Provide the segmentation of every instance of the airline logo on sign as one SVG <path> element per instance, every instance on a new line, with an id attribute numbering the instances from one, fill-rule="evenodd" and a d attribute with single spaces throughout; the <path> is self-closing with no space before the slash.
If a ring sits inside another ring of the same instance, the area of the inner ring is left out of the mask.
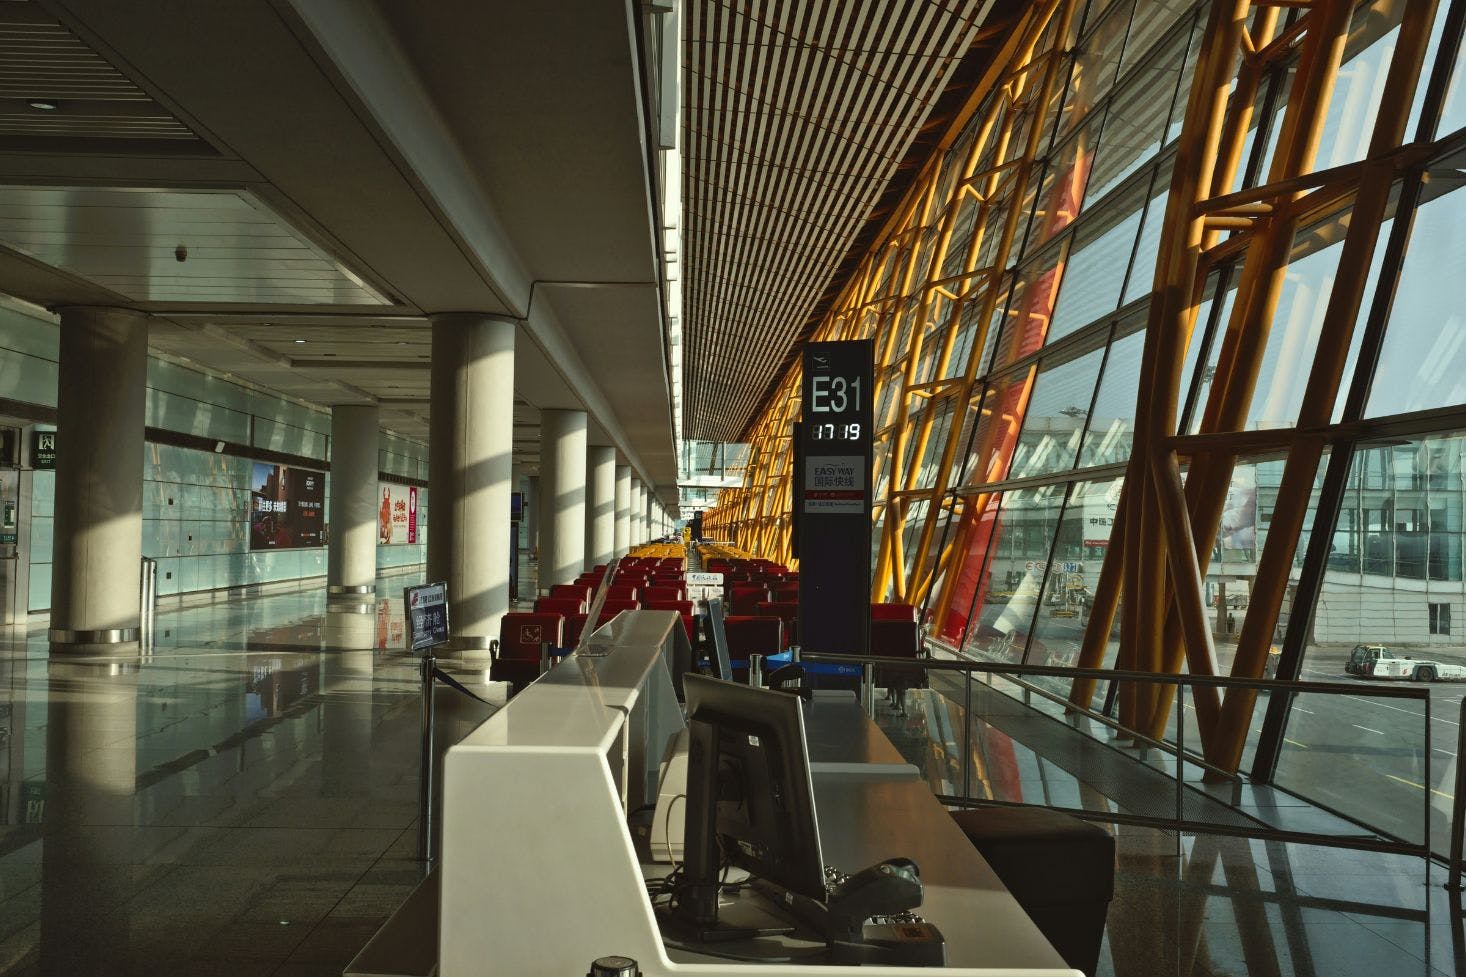
<path id="1" fill-rule="evenodd" d="M 865 493 L 865 459 L 858 455 L 844 456 L 807 456 L 805 464 L 804 512 L 809 513 L 832 513 L 863 514 Z"/>

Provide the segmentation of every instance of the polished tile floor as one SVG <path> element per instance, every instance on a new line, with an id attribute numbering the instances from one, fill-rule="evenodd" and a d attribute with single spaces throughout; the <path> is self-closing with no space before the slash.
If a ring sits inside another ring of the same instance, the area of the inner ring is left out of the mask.
<path id="1" fill-rule="evenodd" d="M 420 701 L 414 664 L 403 652 L 400 589 L 410 576 L 383 581 L 377 605 L 364 612 L 328 612 L 321 588 L 160 614 L 157 646 L 142 658 L 49 657 L 43 629 L 10 629 L 0 655 L 0 974 L 336 975 L 421 878 L 416 832 Z"/>
<path id="2" fill-rule="evenodd" d="M 42 622 L 0 634 L 0 975 L 336 976 L 423 876 L 417 853 L 418 687 L 415 663 L 402 652 L 401 588 L 411 576 L 382 580 L 374 606 L 330 611 L 319 588 L 162 613 L 156 647 L 142 657 L 49 656 Z M 1119 826 L 1117 892 L 1099 972 L 1116 977 L 1465 974 L 1460 908 L 1418 859 Z M 453 694 L 445 719 L 450 736 L 481 721 L 492 709 Z"/>

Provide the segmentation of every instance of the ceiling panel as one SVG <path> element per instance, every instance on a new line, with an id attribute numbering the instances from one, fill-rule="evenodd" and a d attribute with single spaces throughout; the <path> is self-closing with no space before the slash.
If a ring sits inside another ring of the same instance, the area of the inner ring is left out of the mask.
<path id="1" fill-rule="evenodd" d="M 715 0 L 693 0 L 688 7 L 684 52 L 683 218 L 684 230 L 684 429 L 688 438 L 734 441 L 744 429 L 764 391 L 943 90 L 945 80 L 970 48 L 989 0 L 761 0 L 734 6 Z"/>
<path id="2" fill-rule="evenodd" d="M 213 152 L 198 136 L 38 5 L 27 0 L 0 1 L 0 140 L 32 145 L 80 140 L 168 143 L 192 151 Z"/>
<path id="3" fill-rule="evenodd" d="M 119 189 L 0 186 L 0 243 L 139 302 L 183 306 L 205 303 L 258 303 L 274 305 L 387 305 L 385 296 L 299 234 L 260 201 L 244 190 Z M 179 248 L 185 249 L 186 259 L 179 262 Z"/>

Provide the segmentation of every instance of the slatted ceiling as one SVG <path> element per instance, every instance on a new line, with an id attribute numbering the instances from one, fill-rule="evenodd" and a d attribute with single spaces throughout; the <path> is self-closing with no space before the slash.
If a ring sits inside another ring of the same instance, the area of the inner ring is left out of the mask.
<path id="1" fill-rule="evenodd" d="M 116 139 L 197 144 L 197 148 L 208 152 L 208 147 L 189 129 L 41 7 L 29 0 L 3 0 L 0 4 L 0 137 L 67 139 Z M 33 99 L 57 103 L 55 111 L 35 110 L 28 105 Z"/>
<path id="2" fill-rule="evenodd" d="M 949 73 L 970 47 L 986 0 L 695 0 L 688 14 L 685 56 L 683 168 L 684 278 L 684 417 L 686 437 L 734 441 L 746 425 L 773 376 L 925 121 Z"/>

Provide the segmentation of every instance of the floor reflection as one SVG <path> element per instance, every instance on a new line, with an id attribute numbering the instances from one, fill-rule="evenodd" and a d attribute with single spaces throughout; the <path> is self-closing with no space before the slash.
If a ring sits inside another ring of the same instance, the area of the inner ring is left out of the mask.
<path id="1" fill-rule="evenodd" d="M 1187 833 L 1114 823 L 1118 857 L 1116 885 L 1099 972 L 1104 977 L 1292 977 L 1368 974 L 1413 975 L 1455 974 L 1466 977 L 1466 947 L 1460 894 L 1444 890 L 1445 870 L 1415 857 L 1259 840 L 1216 833 Z M 1114 763 L 1126 751 L 1098 743 L 1078 750 L 1054 719 L 1025 713 L 1022 701 L 962 697 L 919 688 L 908 693 L 901 709 L 882 703 L 876 719 L 901 752 L 924 771 L 936 791 L 959 795 L 965 787 L 973 798 L 1047 805 L 1099 813 L 1169 815 L 1175 810 L 1175 780 L 1167 777 L 1158 791 L 1150 783 L 1164 770 L 1151 762 Z M 1188 778 L 1187 789 L 1200 795 L 1190 806 L 1215 820 L 1236 815 L 1246 826 L 1273 822 L 1364 838 L 1358 828 L 1314 809 L 1303 800 L 1251 784 L 1214 796 Z"/>
<path id="2" fill-rule="evenodd" d="M 362 606 L 328 605 L 323 594 L 303 591 L 159 614 L 158 640 L 148 653 L 117 655 L 118 649 L 74 649 L 52 656 L 42 630 L 0 630 L 0 975 L 337 974 L 421 878 L 415 833 L 420 698 L 415 663 L 402 649 L 401 587 L 411 576 L 397 576 Z"/>

